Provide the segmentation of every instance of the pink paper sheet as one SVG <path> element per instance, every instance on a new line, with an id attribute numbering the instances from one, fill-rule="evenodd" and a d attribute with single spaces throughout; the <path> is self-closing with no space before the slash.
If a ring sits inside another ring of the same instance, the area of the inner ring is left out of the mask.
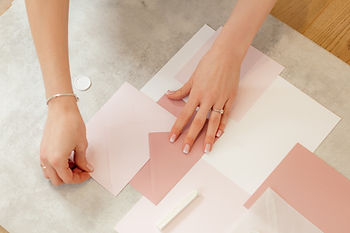
<path id="1" fill-rule="evenodd" d="M 174 101 L 176 100 L 171 100 L 165 95 L 164 95 L 156 102 L 165 109 L 176 117 L 178 117 L 186 103 L 182 100 Z"/>
<path id="2" fill-rule="evenodd" d="M 89 144 L 87 155 L 87 159 L 94 167 L 94 171 L 91 175 L 100 184 L 115 195 L 117 195 L 145 163 L 149 158 L 148 132 L 169 131 L 175 121 L 175 117 L 129 84 L 125 82 L 120 88 L 110 99 L 91 119 L 87 125 L 87 136 Z"/>
<path id="3" fill-rule="evenodd" d="M 273 60 L 253 47 L 250 46 L 244 59 L 241 66 L 239 90 L 238 91 L 234 107 L 230 116 L 233 120 L 239 121 L 252 106 L 256 101 L 277 77 L 280 72 L 285 68 Z M 195 70 L 201 59 L 211 47 L 221 30 L 221 27 L 196 53 L 186 65 L 175 75 L 175 79 L 184 84 L 191 76 Z"/>
<path id="4" fill-rule="evenodd" d="M 321 230 L 326 233 L 350 233 L 350 181 L 311 152 L 298 143 L 289 153 L 280 164 L 245 204 L 249 209 L 253 204 L 264 192 L 269 186 L 287 202 Z"/>
<path id="5" fill-rule="evenodd" d="M 222 232 L 228 230 L 234 220 L 240 216 L 246 211 L 242 204 L 249 198 L 248 194 L 203 160 L 199 160 L 183 178 L 157 206 L 144 197 L 139 200 L 122 220 L 116 225 L 115 230 L 119 233 L 159 233 L 160 231 L 156 228 L 156 224 L 163 218 L 176 206 L 179 201 L 183 200 L 189 193 L 195 189 L 199 191 L 200 196 L 196 199 L 167 226 L 162 232 L 175 233 L 207 233 Z"/>
<path id="6" fill-rule="evenodd" d="M 149 133 L 150 160 L 145 165 L 133 178 L 130 182 L 130 184 L 147 198 L 155 204 L 158 204 L 166 195 L 181 179 L 202 156 L 203 154 L 203 146 L 205 134 L 203 130 L 202 131 L 190 153 L 186 155 L 182 152 L 182 147 L 186 132 L 180 136 L 178 140 L 174 143 L 169 142 L 169 132 L 157 133 Z"/>

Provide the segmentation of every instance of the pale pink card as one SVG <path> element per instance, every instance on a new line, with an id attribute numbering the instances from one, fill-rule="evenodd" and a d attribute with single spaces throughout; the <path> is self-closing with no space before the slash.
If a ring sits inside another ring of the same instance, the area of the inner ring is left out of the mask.
<path id="1" fill-rule="evenodd" d="M 175 143 L 169 143 L 169 132 L 157 133 L 149 133 L 150 160 L 145 165 L 133 178 L 130 182 L 130 184 L 147 198 L 155 204 L 158 204 L 166 195 L 181 179 L 202 156 L 203 154 L 203 146 L 205 134 L 203 130 L 197 139 L 190 153 L 185 155 L 182 151 L 182 147 L 186 132 L 181 135 Z"/>
<path id="2" fill-rule="evenodd" d="M 245 206 L 250 208 L 257 199 L 264 193 L 266 189 L 270 187 L 295 209 L 321 230 L 326 233 L 350 233 L 350 181 L 339 173 L 333 168 L 298 143 L 289 153 L 275 170 L 271 174 L 246 203 Z"/>
<path id="3" fill-rule="evenodd" d="M 239 121 L 254 104 L 256 101 L 277 77 L 280 72 L 285 68 L 258 50 L 251 46 L 250 46 L 244 59 L 241 65 L 239 89 L 230 118 Z M 191 59 L 174 77 L 183 84 L 191 77 L 197 66 L 202 58 L 211 47 L 221 30 L 221 27 L 195 54 Z"/>
<path id="4" fill-rule="evenodd" d="M 204 233 L 223 232 L 229 229 L 233 221 L 239 218 L 246 210 L 243 206 L 249 195 L 214 168 L 203 160 L 199 160 L 192 168 L 158 205 L 154 205 L 151 201 L 144 197 L 140 199 L 116 226 L 115 229 L 118 233 L 134 233 L 138 232 L 147 233 L 198 233 L 196 232 Z M 193 190 L 198 190 L 199 196 L 188 206 L 161 232 L 155 225 L 162 219 L 181 201 Z"/>
<path id="5" fill-rule="evenodd" d="M 87 159 L 94 167 L 94 171 L 91 175 L 100 184 L 115 195 L 117 195 L 147 161 L 149 157 L 148 133 L 169 131 L 175 121 L 175 117 L 145 95 L 127 83 L 124 83 L 114 95 L 110 99 L 91 119 L 87 125 L 87 136 L 89 144 L 87 155 Z"/>

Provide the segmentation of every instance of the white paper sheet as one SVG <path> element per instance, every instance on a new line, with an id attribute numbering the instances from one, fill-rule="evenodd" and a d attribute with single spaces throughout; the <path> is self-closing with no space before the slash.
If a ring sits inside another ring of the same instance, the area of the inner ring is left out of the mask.
<path id="1" fill-rule="evenodd" d="M 265 192 L 241 218 L 233 224 L 232 228 L 226 233 L 297 233 L 321 233 L 323 232 L 319 229 L 303 216 L 299 213 L 286 202 L 276 193 L 271 189 L 267 189 Z"/>
<path id="2" fill-rule="evenodd" d="M 282 78 L 279 76 L 265 92 L 240 122 L 231 121 L 227 126 L 223 135 L 215 144 L 211 153 L 204 155 L 203 158 L 251 194 L 255 191 L 285 156 L 293 147 L 298 142 L 302 144 L 311 151 L 315 150 L 334 127 L 340 119 L 340 118 L 331 112 Z"/>
<path id="3" fill-rule="evenodd" d="M 147 95 L 155 101 L 157 101 L 169 90 L 177 90 L 182 86 L 181 82 L 173 77 L 180 71 L 180 69 L 188 63 L 193 56 L 203 45 L 215 32 L 215 31 L 207 25 L 204 25 L 166 64 L 159 70 L 157 74 L 144 85 L 140 90 Z"/>

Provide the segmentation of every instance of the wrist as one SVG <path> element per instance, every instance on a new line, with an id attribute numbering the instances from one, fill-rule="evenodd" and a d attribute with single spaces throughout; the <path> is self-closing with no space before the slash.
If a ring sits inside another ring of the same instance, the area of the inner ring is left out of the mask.
<path id="1" fill-rule="evenodd" d="M 62 97 L 55 98 L 51 100 L 48 104 L 48 108 L 49 112 L 66 112 L 79 111 L 78 109 L 77 102 L 76 98 L 73 96 L 60 96 Z"/>

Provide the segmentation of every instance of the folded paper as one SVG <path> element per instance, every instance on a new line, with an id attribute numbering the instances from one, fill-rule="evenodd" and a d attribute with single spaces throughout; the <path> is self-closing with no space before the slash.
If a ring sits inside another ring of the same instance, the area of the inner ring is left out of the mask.
<path id="1" fill-rule="evenodd" d="M 250 233 L 254 232 L 269 233 L 321 233 L 323 232 L 319 229 L 293 208 L 271 189 L 267 189 L 244 215 L 237 221 L 233 225 L 232 229 L 226 232 L 229 233 Z"/>
<path id="2" fill-rule="evenodd" d="M 311 152 L 298 143 L 252 196 L 245 205 L 250 209 L 254 204 L 265 191 L 269 187 L 278 193 L 281 197 L 306 218 L 321 230 L 326 233 L 348 233 L 350 228 L 350 181 Z"/>
<path id="3" fill-rule="evenodd" d="M 228 230 L 234 220 L 240 217 L 246 210 L 242 205 L 248 197 L 248 194 L 203 160 L 199 160 L 183 178 L 168 194 L 158 205 L 154 205 L 151 201 L 144 197 L 140 199 L 116 226 L 115 229 L 118 233 L 133 233 L 137 232 L 150 233 L 159 233 L 160 231 L 157 227 L 157 223 L 162 219 L 182 200 L 193 190 L 198 190 L 199 196 L 167 225 L 162 232 L 181 233 L 189 233 L 198 232 L 205 233 L 222 232 Z"/>
<path id="4" fill-rule="evenodd" d="M 169 132 L 157 133 L 150 133 L 149 136 L 150 160 L 145 165 L 134 177 L 130 182 L 130 184 L 147 198 L 155 204 L 158 204 L 166 195 L 181 179 L 203 155 L 203 146 L 205 134 L 204 130 L 202 130 L 191 150 L 189 154 L 184 154 L 182 151 L 183 142 L 187 132 L 186 130 L 173 144 L 169 142 Z"/>
<path id="5" fill-rule="evenodd" d="M 119 193 L 145 163 L 149 158 L 148 132 L 158 132 L 169 131 L 175 121 L 175 117 L 145 95 L 127 83 L 124 83 L 114 95 L 110 99 L 91 119 L 87 125 L 87 137 L 89 144 L 87 152 L 87 159 L 94 167 L 94 171 L 91 175 L 100 184 L 115 195 Z"/>
<path id="6" fill-rule="evenodd" d="M 257 101 L 240 122 L 229 122 L 224 133 L 216 143 L 211 153 L 203 156 L 204 159 L 251 194 L 257 189 L 284 157 L 293 147 L 299 141 L 310 150 L 314 151 L 335 126 L 340 118 L 331 112 L 282 78 L 278 77 Z"/>

